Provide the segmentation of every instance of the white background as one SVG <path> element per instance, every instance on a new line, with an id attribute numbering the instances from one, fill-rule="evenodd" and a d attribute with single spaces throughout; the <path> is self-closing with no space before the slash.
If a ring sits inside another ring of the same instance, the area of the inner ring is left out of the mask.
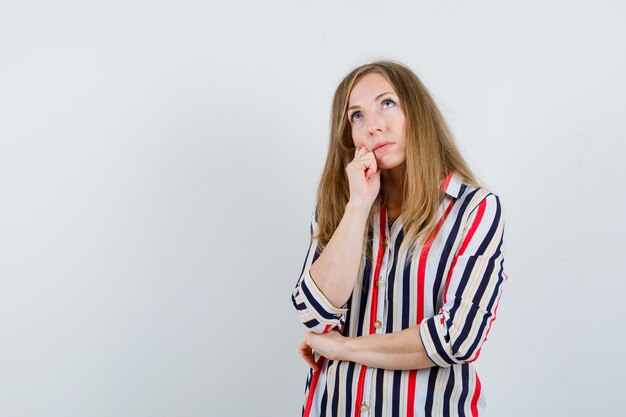
<path id="1" fill-rule="evenodd" d="M 426 2 L 422 1 L 260 1 L 217 3 L 202 1 L 0 1 L 0 417 L 300 416 L 307 368 L 295 349 L 304 330 L 289 299 L 308 247 L 310 214 L 327 149 L 331 97 L 338 82 L 353 67 L 378 58 L 396 59 L 410 66 L 430 89 L 454 131 L 463 154 L 489 189 L 500 196 L 505 216 L 505 270 L 509 276 L 494 325 L 477 364 L 487 399 L 487 416 L 623 416 L 624 330 L 625 139 L 626 7 L 619 1 Z"/>

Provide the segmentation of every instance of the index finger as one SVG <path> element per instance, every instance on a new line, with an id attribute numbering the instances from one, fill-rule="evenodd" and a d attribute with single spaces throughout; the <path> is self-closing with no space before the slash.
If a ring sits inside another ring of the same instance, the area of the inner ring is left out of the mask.
<path id="1" fill-rule="evenodd" d="M 357 147 L 355 153 L 355 157 L 364 155 L 365 154 L 368 152 L 367 148 L 364 146 L 360 146 L 362 147 Z"/>

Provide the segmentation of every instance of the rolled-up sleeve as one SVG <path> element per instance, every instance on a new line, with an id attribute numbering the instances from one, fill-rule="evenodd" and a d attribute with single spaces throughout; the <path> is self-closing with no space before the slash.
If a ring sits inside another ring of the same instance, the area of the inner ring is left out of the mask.
<path id="1" fill-rule="evenodd" d="M 311 215 L 310 236 L 310 243 L 298 281 L 291 295 L 292 301 L 299 318 L 306 327 L 317 333 L 324 333 L 335 327 L 342 328 L 345 322 L 345 317 L 348 310 L 347 303 L 341 308 L 333 306 L 327 298 L 318 287 L 309 273 L 311 266 L 319 256 L 317 235 L 318 235 L 317 213 L 315 209 Z"/>
<path id="2" fill-rule="evenodd" d="M 472 362 L 478 358 L 482 346 L 496 317 L 496 312 L 502 293 L 502 285 L 508 278 L 503 269 L 504 260 L 502 251 L 504 224 L 499 197 L 490 193 L 473 209 L 466 223 L 459 249 L 451 264 L 444 289 L 442 307 L 437 315 L 423 320 L 420 324 L 420 335 L 428 356 L 436 364 L 441 367 L 449 367 L 455 364 Z"/>

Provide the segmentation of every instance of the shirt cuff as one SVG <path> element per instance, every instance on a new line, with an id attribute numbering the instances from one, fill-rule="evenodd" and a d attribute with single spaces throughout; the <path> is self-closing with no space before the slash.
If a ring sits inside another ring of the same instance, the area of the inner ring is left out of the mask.
<path id="1" fill-rule="evenodd" d="M 457 360 L 451 352 L 450 345 L 446 340 L 447 334 L 445 322 L 445 316 L 440 314 L 423 320 L 420 325 L 420 336 L 428 357 L 436 364 L 441 367 L 448 367 L 461 362 Z"/>
<path id="2" fill-rule="evenodd" d="M 318 287 L 310 275 L 309 271 L 307 271 L 300 285 L 301 293 L 303 297 L 303 300 L 308 309 L 320 323 L 338 325 L 341 317 L 347 313 L 348 308 L 338 308 L 331 304 L 331 303 Z"/>

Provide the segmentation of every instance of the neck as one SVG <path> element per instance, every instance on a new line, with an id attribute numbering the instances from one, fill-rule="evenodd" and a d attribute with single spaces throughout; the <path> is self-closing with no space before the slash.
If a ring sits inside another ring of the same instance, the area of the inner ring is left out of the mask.
<path id="1" fill-rule="evenodd" d="M 403 165 L 389 170 L 384 170 L 381 172 L 382 180 L 381 184 L 387 203 L 387 207 L 395 210 L 401 207 L 403 199 L 403 194 L 404 178 L 405 174 L 403 169 Z"/>

